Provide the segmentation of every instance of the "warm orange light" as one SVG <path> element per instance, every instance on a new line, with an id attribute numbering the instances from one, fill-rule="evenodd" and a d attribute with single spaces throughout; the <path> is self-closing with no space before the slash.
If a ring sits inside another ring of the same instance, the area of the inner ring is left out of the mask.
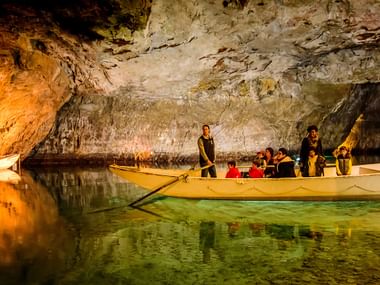
<path id="1" fill-rule="evenodd" d="M 39 189 L 34 185 L 25 189 L 17 189 L 14 185 L 0 182 L 0 264 L 8 265 L 17 262 L 17 251 L 27 252 L 31 257 L 36 251 L 51 247 L 51 235 L 62 230 L 59 218 L 57 206 L 54 201 L 45 189 Z M 56 235 L 64 237 L 61 232 Z"/>

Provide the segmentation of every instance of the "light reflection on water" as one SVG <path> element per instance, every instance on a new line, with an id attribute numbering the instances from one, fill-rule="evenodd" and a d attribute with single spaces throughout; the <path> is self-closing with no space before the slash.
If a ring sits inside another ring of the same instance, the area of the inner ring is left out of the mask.
<path id="1" fill-rule="evenodd" d="M 146 193 L 139 188 L 118 178 L 105 169 L 57 169 L 51 170 L 43 169 L 26 172 L 20 185 L 0 184 L 0 284 L 234 284 L 380 284 L 380 274 L 377 267 L 380 262 L 380 202 L 276 202 L 202 201 L 155 197 L 143 203 L 142 210 L 129 208 L 124 206 Z"/>

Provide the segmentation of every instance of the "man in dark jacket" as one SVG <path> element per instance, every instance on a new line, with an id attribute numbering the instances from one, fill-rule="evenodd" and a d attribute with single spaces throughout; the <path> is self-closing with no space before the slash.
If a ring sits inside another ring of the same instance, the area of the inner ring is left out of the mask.
<path id="1" fill-rule="evenodd" d="M 275 158 L 276 170 L 275 178 L 288 177 L 296 177 L 294 169 L 294 161 L 288 156 L 287 151 L 285 148 L 280 148 Z"/>
<path id="2" fill-rule="evenodd" d="M 213 138 L 210 134 L 210 129 L 209 125 L 203 125 L 202 128 L 203 133 L 198 140 L 199 156 L 199 160 L 201 168 L 202 167 L 209 165 L 211 166 L 202 170 L 202 177 L 207 177 L 209 172 L 211 177 L 217 177 L 215 165 L 213 165 L 215 161 L 215 146 Z"/>

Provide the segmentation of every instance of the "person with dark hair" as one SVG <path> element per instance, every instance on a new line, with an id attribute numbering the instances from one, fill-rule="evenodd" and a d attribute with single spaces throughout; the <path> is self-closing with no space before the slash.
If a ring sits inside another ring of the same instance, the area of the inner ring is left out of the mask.
<path id="1" fill-rule="evenodd" d="M 208 173 L 212 177 L 217 177 L 215 165 L 214 166 L 215 158 L 215 146 L 213 137 L 210 134 L 210 129 L 209 125 L 204 125 L 203 124 L 202 129 L 203 134 L 199 137 L 198 141 L 199 155 L 199 162 L 201 167 L 209 166 L 208 168 L 202 169 L 201 177 L 208 177 Z"/>
<path id="2" fill-rule="evenodd" d="M 345 175 L 350 175 L 352 170 L 352 160 L 351 155 L 348 148 L 345 146 L 341 146 L 339 149 L 339 153 L 337 153 L 336 160 L 336 172 L 338 176 Z"/>
<path id="3" fill-rule="evenodd" d="M 274 155 L 274 151 L 273 148 L 269 147 L 267 149 L 266 147 L 265 153 L 266 167 L 264 171 L 264 176 L 267 177 L 273 177 L 275 174 L 275 168 L 273 159 Z"/>
<path id="4" fill-rule="evenodd" d="M 228 161 L 227 165 L 228 167 L 228 172 L 226 174 L 225 178 L 240 178 L 241 176 L 240 172 L 238 168 L 236 168 L 236 162 L 234 161 Z"/>
<path id="5" fill-rule="evenodd" d="M 276 173 L 274 177 L 278 178 L 283 177 L 296 177 L 294 169 L 294 161 L 288 155 L 288 151 L 284 148 L 279 148 L 278 152 L 274 158 L 275 166 L 276 164 Z"/>
<path id="6" fill-rule="evenodd" d="M 324 168 L 326 165 L 326 161 L 324 157 L 316 153 L 316 149 L 314 147 L 310 147 L 309 151 L 308 162 L 303 168 L 304 172 L 302 174 L 303 177 L 309 177 L 320 176 L 324 175 Z"/>
<path id="7" fill-rule="evenodd" d="M 252 166 L 249 170 L 249 177 L 254 178 L 263 178 L 264 176 L 264 171 L 260 166 L 260 160 L 258 158 L 254 158 L 256 159 L 252 162 Z"/>
<path id="8" fill-rule="evenodd" d="M 273 161 L 274 152 L 273 148 L 269 147 L 267 149 L 266 147 L 265 153 L 265 157 L 267 165 L 270 161 Z"/>
<path id="9" fill-rule="evenodd" d="M 307 167 L 309 155 L 310 148 L 314 147 L 316 155 L 321 156 L 323 156 L 323 151 L 321 139 L 319 137 L 318 130 L 317 126 L 313 125 L 312 125 L 307 128 L 308 135 L 302 140 L 300 154 L 300 167 L 301 173 L 306 173 L 305 168 Z"/>

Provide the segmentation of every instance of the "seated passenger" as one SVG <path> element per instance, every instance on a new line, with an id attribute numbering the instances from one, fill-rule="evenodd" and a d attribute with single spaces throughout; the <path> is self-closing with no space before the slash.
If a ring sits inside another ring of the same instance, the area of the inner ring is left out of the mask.
<path id="1" fill-rule="evenodd" d="M 275 175 L 275 167 L 273 158 L 274 154 L 273 148 L 269 147 L 265 150 L 266 167 L 264 171 L 265 178 L 266 177 L 274 177 Z"/>
<path id="2" fill-rule="evenodd" d="M 262 149 L 261 151 L 257 152 L 257 154 L 255 158 L 255 160 L 258 160 L 260 164 L 259 163 L 259 167 L 264 169 L 266 168 L 266 164 L 265 153 Z"/>
<path id="3" fill-rule="evenodd" d="M 240 178 L 241 176 L 240 172 L 238 168 L 236 168 L 236 162 L 234 161 L 229 161 L 227 164 L 229 170 L 228 171 L 225 177 L 226 178 Z"/>
<path id="4" fill-rule="evenodd" d="M 296 177 L 294 169 L 295 162 L 287 155 L 287 150 L 284 148 L 280 148 L 277 154 L 274 159 L 276 166 L 276 172 L 275 176 L 276 178 L 285 177 Z"/>
<path id="5" fill-rule="evenodd" d="M 261 167 L 260 169 L 260 160 L 256 159 L 252 162 L 252 166 L 249 170 L 249 177 L 254 178 L 263 178 L 264 176 L 264 171 Z"/>
<path id="6" fill-rule="evenodd" d="M 336 172 L 338 176 L 345 175 L 349 175 L 351 174 L 352 166 L 352 160 L 351 155 L 348 148 L 344 146 L 339 147 L 339 152 L 334 152 L 334 155 L 336 155 Z"/>
<path id="7" fill-rule="evenodd" d="M 324 175 L 324 167 L 326 166 L 326 162 L 325 158 L 321 155 L 316 154 L 316 148 L 314 147 L 310 147 L 309 151 L 309 155 L 307 161 L 307 163 L 303 169 L 302 177 L 309 177 L 320 176 Z"/>

